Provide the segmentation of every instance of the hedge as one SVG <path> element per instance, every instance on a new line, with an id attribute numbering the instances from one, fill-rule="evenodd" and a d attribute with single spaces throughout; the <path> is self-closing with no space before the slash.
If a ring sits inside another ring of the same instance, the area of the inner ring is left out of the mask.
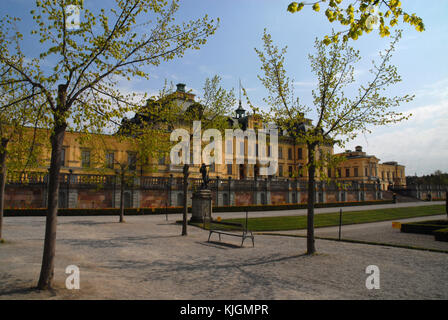
<path id="1" fill-rule="evenodd" d="M 441 229 L 434 231 L 435 239 L 435 240 L 440 241 L 448 242 L 448 228 L 444 228 L 446 229 Z"/>
<path id="2" fill-rule="evenodd" d="M 421 234 L 434 235 L 436 240 L 441 241 L 448 241 L 448 228 L 447 229 L 448 224 L 448 220 L 430 220 L 428 221 L 423 221 L 410 223 L 406 223 L 401 225 L 401 232 Z M 447 240 L 438 240 L 440 239 L 447 239 Z"/>
<path id="3" fill-rule="evenodd" d="M 58 211 L 58 216 L 116 216 L 120 214 L 120 209 L 116 208 L 96 209 L 85 209 L 77 208 L 73 209 L 61 208 Z M 166 208 L 127 208 L 123 211 L 125 215 L 139 215 L 162 214 L 169 213 L 167 214 L 181 213 L 183 209 L 182 207 L 168 207 Z M 41 208 L 37 209 L 4 209 L 4 216 L 46 216 L 47 212 L 47 208 Z M 188 210 L 191 211 L 191 208 Z"/>
<path id="4" fill-rule="evenodd" d="M 303 203 L 301 204 L 288 204 L 266 205 L 229 206 L 219 206 L 213 207 L 213 212 L 221 212 L 270 211 L 283 210 L 306 209 L 308 204 Z M 94 209 L 83 209 L 79 208 L 73 209 L 61 208 L 57 211 L 59 216 L 112 216 L 119 215 L 119 208 Z M 141 215 L 164 214 L 178 214 L 183 212 L 183 207 L 160 207 L 156 208 L 125 208 L 125 215 Z M 375 201 L 352 202 L 320 203 L 315 203 L 315 208 L 322 208 L 341 207 L 367 205 L 384 204 L 390 204 L 394 202 L 391 200 L 373 200 Z M 43 208 L 31 208 L 27 209 L 4 209 L 4 216 L 46 216 L 47 209 Z M 189 207 L 187 211 L 191 212 L 191 207 Z"/>

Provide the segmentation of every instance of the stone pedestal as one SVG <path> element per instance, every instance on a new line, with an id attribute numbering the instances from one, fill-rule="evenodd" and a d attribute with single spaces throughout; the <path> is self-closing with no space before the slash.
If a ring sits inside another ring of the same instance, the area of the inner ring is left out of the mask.
<path id="1" fill-rule="evenodd" d="M 212 207 L 212 195 L 211 190 L 201 190 L 194 193 L 192 197 L 192 216 L 190 220 L 192 222 L 203 222 L 205 217 L 206 221 L 207 220 L 211 219 Z"/>

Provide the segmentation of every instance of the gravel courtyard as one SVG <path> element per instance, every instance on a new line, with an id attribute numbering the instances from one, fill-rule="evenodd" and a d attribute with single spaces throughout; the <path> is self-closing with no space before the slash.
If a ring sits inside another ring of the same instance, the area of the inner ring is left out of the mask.
<path id="1" fill-rule="evenodd" d="M 306 250 L 306 239 L 301 238 L 261 235 L 255 235 L 255 248 L 248 240 L 241 249 L 238 238 L 222 236 L 225 244 L 215 242 L 207 243 L 208 231 L 189 226 L 187 238 L 180 236 L 181 226 L 173 223 L 181 215 L 171 215 L 166 222 L 164 216 L 128 216 L 125 224 L 117 223 L 119 217 L 59 217 L 58 225 L 55 277 L 55 290 L 48 292 L 40 292 L 30 289 L 37 284 L 42 256 L 45 219 L 41 217 L 6 217 L 4 223 L 4 238 L 8 241 L 0 246 L 0 299 L 340 299 L 448 299 L 448 254 L 398 248 L 321 240 L 315 240 L 318 254 L 312 257 L 303 255 Z M 80 269 L 80 290 L 66 290 L 65 285 L 67 265 L 77 265 Z M 365 284 L 368 275 L 365 271 L 368 265 L 377 265 L 380 270 L 380 290 L 367 290 Z"/>

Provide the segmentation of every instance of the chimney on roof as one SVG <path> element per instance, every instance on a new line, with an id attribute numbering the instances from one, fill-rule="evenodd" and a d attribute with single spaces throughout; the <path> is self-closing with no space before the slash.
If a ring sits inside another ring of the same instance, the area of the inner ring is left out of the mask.
<path id="1" fill-rule="evenodd" d="M 362 146 L 356 146 L 355 148 L 356 152 L 362 152 Z"/>
<path id="2" fill-rule="evenodd" d="M 186 85 L 182 83 L 178 83 L 176 86 L 177 88 L 177 92 L 180 92 L 185 93 L 185 87 Z"/>

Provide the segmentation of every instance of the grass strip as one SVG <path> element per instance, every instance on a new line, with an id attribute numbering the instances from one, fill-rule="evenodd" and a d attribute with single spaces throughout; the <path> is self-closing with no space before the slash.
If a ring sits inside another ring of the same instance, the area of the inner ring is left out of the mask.
<path id="1" fill-rule="evenodd" d="M 380 209 L 374 210 L 359 211 L 343 212 L 342 219 L 342 225 L 359 224 L 419 217 L 445 214 L 445 206 L 441 205 L 432 205 L 428 206 Z M 307 215 L 299 216 L 262 217 L 248 219 L 248 230 L 261 232 L 266 231 L 278 231 L 299 230 L 307 228 Z M 332 213 L 327 213 L 315 214 L 314 219 L 315 228 L 335 226 L 339 225 L 339 211 Z M 223 219 L 222 221 L 226 222 L 239 223 L 245 226 L 245 218 L 238 218 L 236 219 Z M 238 229 L 230 226 L 218 225 L 213 225 L 214 228 L 226 230 Z M 196 224 L 198 226 L 203 228 L 202 224 Z M 209 229 L 208 223 L 204 228 Z"/>

